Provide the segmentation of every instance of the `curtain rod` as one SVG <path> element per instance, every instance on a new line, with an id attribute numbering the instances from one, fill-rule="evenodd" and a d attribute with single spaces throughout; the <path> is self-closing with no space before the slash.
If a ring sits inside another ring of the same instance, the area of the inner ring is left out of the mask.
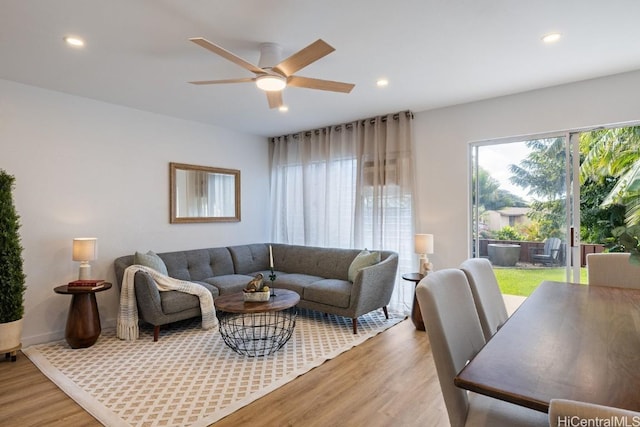
<path id="1" fill-rule="evenodd" d="M 406 118 L 412 119 L 414 118 L 413 113 L 408 110 L 406 111 L 379 117 L 374 117 L 363 119 L 355 120 L 352 122 L 335 125 L 330 125 L 325 127 L 312 130 L 303 131 L 295 134 L 286 135 L 282 135 L 278 137 L 273 137 L 269 138 L 269 142 L 274 142 L 276 138 L 284 137 L 285 139 L 290 137 L 297 138 L 301 135 L 310 136 L 313 134 L 317 135 L 321 133 L 325 133 L 329 130 L 333 128 L 334 131 L 341 131 L 343 128 L 348 129 L 352 129 L 354 123 L 358 123 L 363 127 L 367 121 L 371 124 L 374 124 L 379 118 L 382 122 L 386 122 L 388 117 L 391 116 L 393 120 L 398 120 L 401 113 L 404 113 Z"/>

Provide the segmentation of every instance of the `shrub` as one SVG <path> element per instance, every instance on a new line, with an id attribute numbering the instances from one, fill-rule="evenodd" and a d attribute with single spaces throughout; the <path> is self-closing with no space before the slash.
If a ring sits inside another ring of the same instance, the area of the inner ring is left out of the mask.
<path id="1" fill-rule="evenodd" d="M 12 191 L 15 178 L 0 168 L 0 323 L 7 323 L 21 319 L 24 313 L 23 297 L 26 289 L 23 269 L 22 248 L 19 233 L 19 217 L 15 209 L 12 196 Z"/>
<path id="2" fill-rule="evenodd" d="M 517 240 L 515 241 L 523 240 L 523 236 L 515 230 L 515 228 L 511 226 L 505 226 L 496 232 L 496 238 L 499 240 Z"/>

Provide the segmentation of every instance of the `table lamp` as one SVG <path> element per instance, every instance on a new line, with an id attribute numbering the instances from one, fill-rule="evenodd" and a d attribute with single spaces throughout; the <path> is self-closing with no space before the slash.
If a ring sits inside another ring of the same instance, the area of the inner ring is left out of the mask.
<path id="1" fill-rule="evenodd" d="M 91 273 L 91 268 L 89 261 L 97 260 L 97 238 L 74 238 L 73 241 L 72 260 L 76 261 L 80 261 L 78 280 L 86 280 L 90 279 Z"/>
<path id="2" fill-rule="evenodd" d="M 415 253 L 420 254 L 419 260 L 419 264 L 420 268 L 419 270 L 420 274 L 426 274 L 433 269 L 432 265 L 429 261 L 427 254 L 433 254 L 434 242 L 433 234 L 415 234 Z"/>

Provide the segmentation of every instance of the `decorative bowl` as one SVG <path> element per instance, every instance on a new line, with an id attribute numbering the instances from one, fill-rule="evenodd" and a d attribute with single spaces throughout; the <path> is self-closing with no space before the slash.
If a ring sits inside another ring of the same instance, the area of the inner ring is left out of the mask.
<path id="1" fill-rule="evenodd" d="M 256 292 L 245 292 L 243 293 L 244 301 L 247 302 L 264 302 L 269 301 L 270 295 L 270 291 L 258 291 Z"/>

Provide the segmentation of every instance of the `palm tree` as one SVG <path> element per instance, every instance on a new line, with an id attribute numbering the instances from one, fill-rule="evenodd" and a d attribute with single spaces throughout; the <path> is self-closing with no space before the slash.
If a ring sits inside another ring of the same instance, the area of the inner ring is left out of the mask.
<path id="1" fill-rule="evenodd" d="M 621 204 L 626 206 L 626 221 L 628 225 L 640 224 L 640 126 L 606 129 L 583 133 L 580 140 L 580 149 L 584 156 L 580 169 L 580 176 L 581 184 L 589 180 L 602 184 L 610 177 L 616 178 L 617 182 L 609 193 L 604 199 L 601 206 L 606 207 L 615 204 Z"/>

